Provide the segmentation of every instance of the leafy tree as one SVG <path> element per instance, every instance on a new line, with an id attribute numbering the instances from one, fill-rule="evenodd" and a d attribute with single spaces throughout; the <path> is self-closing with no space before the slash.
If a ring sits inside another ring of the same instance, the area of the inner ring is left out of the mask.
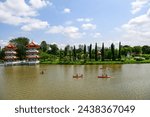
<path id="1" fill-rule="evenodd" d="M 0 59 L 3 59 L 5 55 L 4 51 L 5 53 L 4 49 L 1 49 L 0 52 Z"/>
<path id="2" fill-rule="evenodd" d="M 101 60 L 104 61 L 104 43 L 102 43 L 101 56 Z"/>
<path id="3" fill-rule="evenodd" d="M 95 61 L 98 61 L 97 50 L 97 42 L 95 45 Z"/>
<path id="4" fill-rule="evenodd" d="M 64 49 L 64 56 L 67 56 L 69 51 L 70 45 L 67 45 Z"/>
<path id="5" fill-rule="evenodd" d="M 105 48 L 104 51 L 105 55 L 104 53 L 104 58 L 107 59 L 112 59 L 112 55 L 111 50 L 110 48 Z"/>
<path id="6" fill-rule="evenodd" d="M 132 49 L 132 52 L 134 52 L 134 54 L 137 54 L 135 55 L 140 54 L 142 53 L 142 49 L 141 46 L 134 46 Z"/>
<path id="7" fill-rule="evenodd" d="M 40 59 L 44 60 L 44 61 L 50 57 L 50 55 L 44 52 L 41 52 L 40 55 Z"/>
<path id="8" fill-rule="evenodd" d="M 126 56 L 130 53 L 132 52 L 132 47 L 128 46 L 130 45 L 124 45 L 126 46 L 122 46 L 121 51 L 121 55 L 125 55 Z"/>
<path id="9" fill-rule="evenodd" d="M 11 39 L 10 42 L 16 45 L 17 49 L 17 54 L 20 59 L 21 60 L 25 59 L 26 55 L 26 46 L 29 42 L 29 39 L 25 37 L 17 37 L 19 38 Z"/>
<path id="10" fill-rule="evenodd" d="M 59 54 L 59 61 L 61 61 L 63 57 L 63 53 L 62 49 L 60 49 Z"/>
<path id="11" fill-rule="evenodd" d="M 58 54 L 59 49 L 57 45 L 55 44 L 50 44 L 50 49 L 48 51 L 49 54 L 58 55 L 59 53 Z"/>
<path id="12" fill-rule="evenodd" d="M 78 59 L 80 59 L 84 56 L 81 55 L 83 55 L 84 45 L 82 45 L 80 44 L 78 48 L 77 50 L 76 48 L 76 55 Z"/>
<path id="13" fill-rule="evenodd" d="M 44 52 L 45 52 L 49 49 L 48 48 L 46 41 L 42 41 L 40 45 L 40 49 Z"/>
<path id="14" fill-rule="evenodd" d="M 12 39 L 8 42 L 10 42 L 16 45 L 22 45 L 26 46 L 29 42 L 29 39 L 25 37 L 20 37 Z"/>
<path id="15" fill-rule="evenodd" d="M 150 54 L 150 46 L 146 45 L 145 44 L 142 48 L 142 53 L 145 54 Z"/>
<path id="16" fill-rule="evenodd" d="M 113 43 L 112 42 L 111 47 L 112 59 L 114 62 L 115 60 L 115 47 Z"/>

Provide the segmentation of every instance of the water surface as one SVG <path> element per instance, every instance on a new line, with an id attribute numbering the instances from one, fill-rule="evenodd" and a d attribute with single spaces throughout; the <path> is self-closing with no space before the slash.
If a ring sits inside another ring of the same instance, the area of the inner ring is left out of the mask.
<path id="1" fill-rule="evenodd" d="M 0 99 L 48 99 L 46 100 L 53 99 L 81 99 L 87 99 L 89 100 L 94 99 L 98 99 L 98 100 L 102 99 L 106 100 L 107 99 L 113 99 L 111 100 L 118 99 L 150 99 L 150 71 L 149 73 L 150 65 L 148 64 L 126 64 L 124 65 L 46 65 L 24 66 L 7 66 L 9 67 L 0 66 Z M 104 70 L 100 68 L 105 68 L 108 75 L 113 77 L 109 79 L 101 79 L 96 76 L 101 75 Z M 73 76 L 77 73 L 84 74 L 83 79 L 73 79 Z M 44 74 L 40 74 L 41 71 L 44 71 Z"/>

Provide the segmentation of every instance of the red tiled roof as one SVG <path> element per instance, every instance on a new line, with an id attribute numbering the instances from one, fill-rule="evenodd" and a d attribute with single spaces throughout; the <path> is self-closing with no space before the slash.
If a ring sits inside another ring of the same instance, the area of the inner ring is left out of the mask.
<path id="1" fill-rule="evenodd" d="M 9 43 L 6 47 L 5 45 L 5 49 L 17 49 L 15 45 L 11 43 Z"/>
<path id="2" fill-rule="evenodd" d="M 32 41 L 32 42 L 27 45 L 26 47 L 29 48 L 40 48 L 40 46 L 36 44 Z"/>

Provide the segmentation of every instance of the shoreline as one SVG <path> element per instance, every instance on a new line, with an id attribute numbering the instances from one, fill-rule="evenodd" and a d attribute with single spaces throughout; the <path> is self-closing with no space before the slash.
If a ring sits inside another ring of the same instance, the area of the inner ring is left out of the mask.
<path id="1" fill-rule="evenodd" d="M 70 62 L 53 62 L 47 61 L 38 63 L 38 64 L 42 64 L 57 65 L 100 65 L 115 64 L 150 64 L 150 60 L 146 60 L 144 61 L 90 61 L 86 62 L 82 61 Z M 4 63 L 0 63 L 0 66 L 5 66 Z"/>
<path id="2" fill-rule="evenodd" d="M 40 64 L 44 64 L 59 65 L 98 65 L 113 64 L 150 64 L 150 60 L 148 61 L 133 61 L 129 62 L 129 61 L 124 62 L 120 61 L 105 61 L 101 62 L 103 61 L 91 62 L 63 62 L 65 63 L 61 62 L 40 62 Z"/>

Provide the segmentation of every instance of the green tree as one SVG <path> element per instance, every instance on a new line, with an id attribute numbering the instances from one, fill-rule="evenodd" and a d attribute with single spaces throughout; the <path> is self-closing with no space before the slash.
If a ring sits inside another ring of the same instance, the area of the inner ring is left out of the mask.
<path id="1" fill-rule="evenodd" d="M 142 47 L 140 46 L 135 46 L 132 48 L 132 52 L 137 55 L 141 54 L 142 52 Z"/>
<path id="2" fill-rule="evenodd" d="M 76 49 L 74 45 L 73 52 L 73 61 L 77 60 L 76 59 Z"/>
<path id="3" fill-rule="evenodd" d="M 4 59 L 5 55 L 5 53 L 4 49 L 1 49 L 0 52 L 0 58 L 1 60 Z"/>
<path id="4" fill-rule="evenodd" d="M 121 42 L 119 42 L 119 52 L 118 59 L 121 60 Z"/>
<path id="5" fill-rule="evenodd" d="M 50 49 L 48 51 L 49 54 L 58 55 L 59 55 L 58 50 L 59 52 L 59 49 L 57 45 L 55 44 L 50 44 L 49 47 L 50 45 Z"/>
<path id="6" fill-rule="evenodd" d="M 114 62 L 115 60 L 115 47 L 113 43 L 112 42 L 111 47 L 112 59 Z"/>
<path id="7" fill-rule="evenodd" d="M 91 62 L 92 56 L 92 44 L 90 44 L 89 49 L 89 58 Z"/>
<path id="8" fill-rule="evenodd" d="M 98 53 L 97 48 L 97 42 L 95 45 L 95 61 L 99 61 L 98 60 L 97 51 Z"/>
<path id="9" fill-rule="evenodd" d="M 86 55 L 87 57 L 86 52 L 86 45 L 84 45 L 84 61 L 86 61 Z"/>
<path id="10" fill-rule="evenodd" d="M 70 47 L 69 52 L 69 58 L 71 62 L 72 60 L 72 51 Z"/>
<path id="11" fill-rule="evenodd" d="M 132 53 L 132 47 L 131 47 L 128 45 L 124 45 L 123 47 L 122 45 L 121 51 L 121 55 L 127 56 L 127 55 Z"/>
<path id="12" fill-rule="evenodd" d="M 101 56 L 101 60 L 104 61 L 104 56 L 105 58 L 104 51 L 104 43 L 102 43 Z"/>
<path id="13" fill-rule="evenodd" d="M 22 60 L 25 59 L 26 55 L 26 45 L 29 43 L 29 39 L 25 37 L 17 37 L 19 38 L 11 39 L 10 42 L 16 45 L 17 49 L 17 55 L 21 61 Z"/>
<path id="14" fill-rule="evenodd" d="M 48 46 L 46 42 L 47 41 L 42 41 L 40 45 L 40 49 L 44 52 L 46 52 L 48 50 Z"/>
<path id="15" fill-rule="evenodd" d="M 111 50 L 110 48 L 105 48 L 104 51 L 105 55 L 104 53 L 104 58 L 107 59 L 112 59 L 112 55 Z"/>
<path id="16" fill-rule="evenodd" d="M 150 54 L 150 46 L 146 45 L 145 44 L 142 48 L 142 53 L 145 54 Z"/>
<path id="17" fill-rule="evenodd" d="M 40 59 L 42 59 L 44 61 L 50 57 L 50 55 L 45 52 L 40 52 Z"/>
<path id="18" fill-rule="evenodd" d="M 69 52 L 70 46 L 71 45 L 67 45 L 64 49 L 64 56 L 67 56 Z"/>
<path id="19" fill-rule="evenodd" d="M 61 48 L 59 51 L 59 61 L 62 61 L 63 55 L 63 50 Z"/>
<path id="20" fill-rule="evenodd" d="M 83 57 L 83 55 L 84 45 L 81 45 L 81 43 L 78 47 L 78 49 L 76 49 L 76 56 L 78 59 L 82 59 Z"/>

